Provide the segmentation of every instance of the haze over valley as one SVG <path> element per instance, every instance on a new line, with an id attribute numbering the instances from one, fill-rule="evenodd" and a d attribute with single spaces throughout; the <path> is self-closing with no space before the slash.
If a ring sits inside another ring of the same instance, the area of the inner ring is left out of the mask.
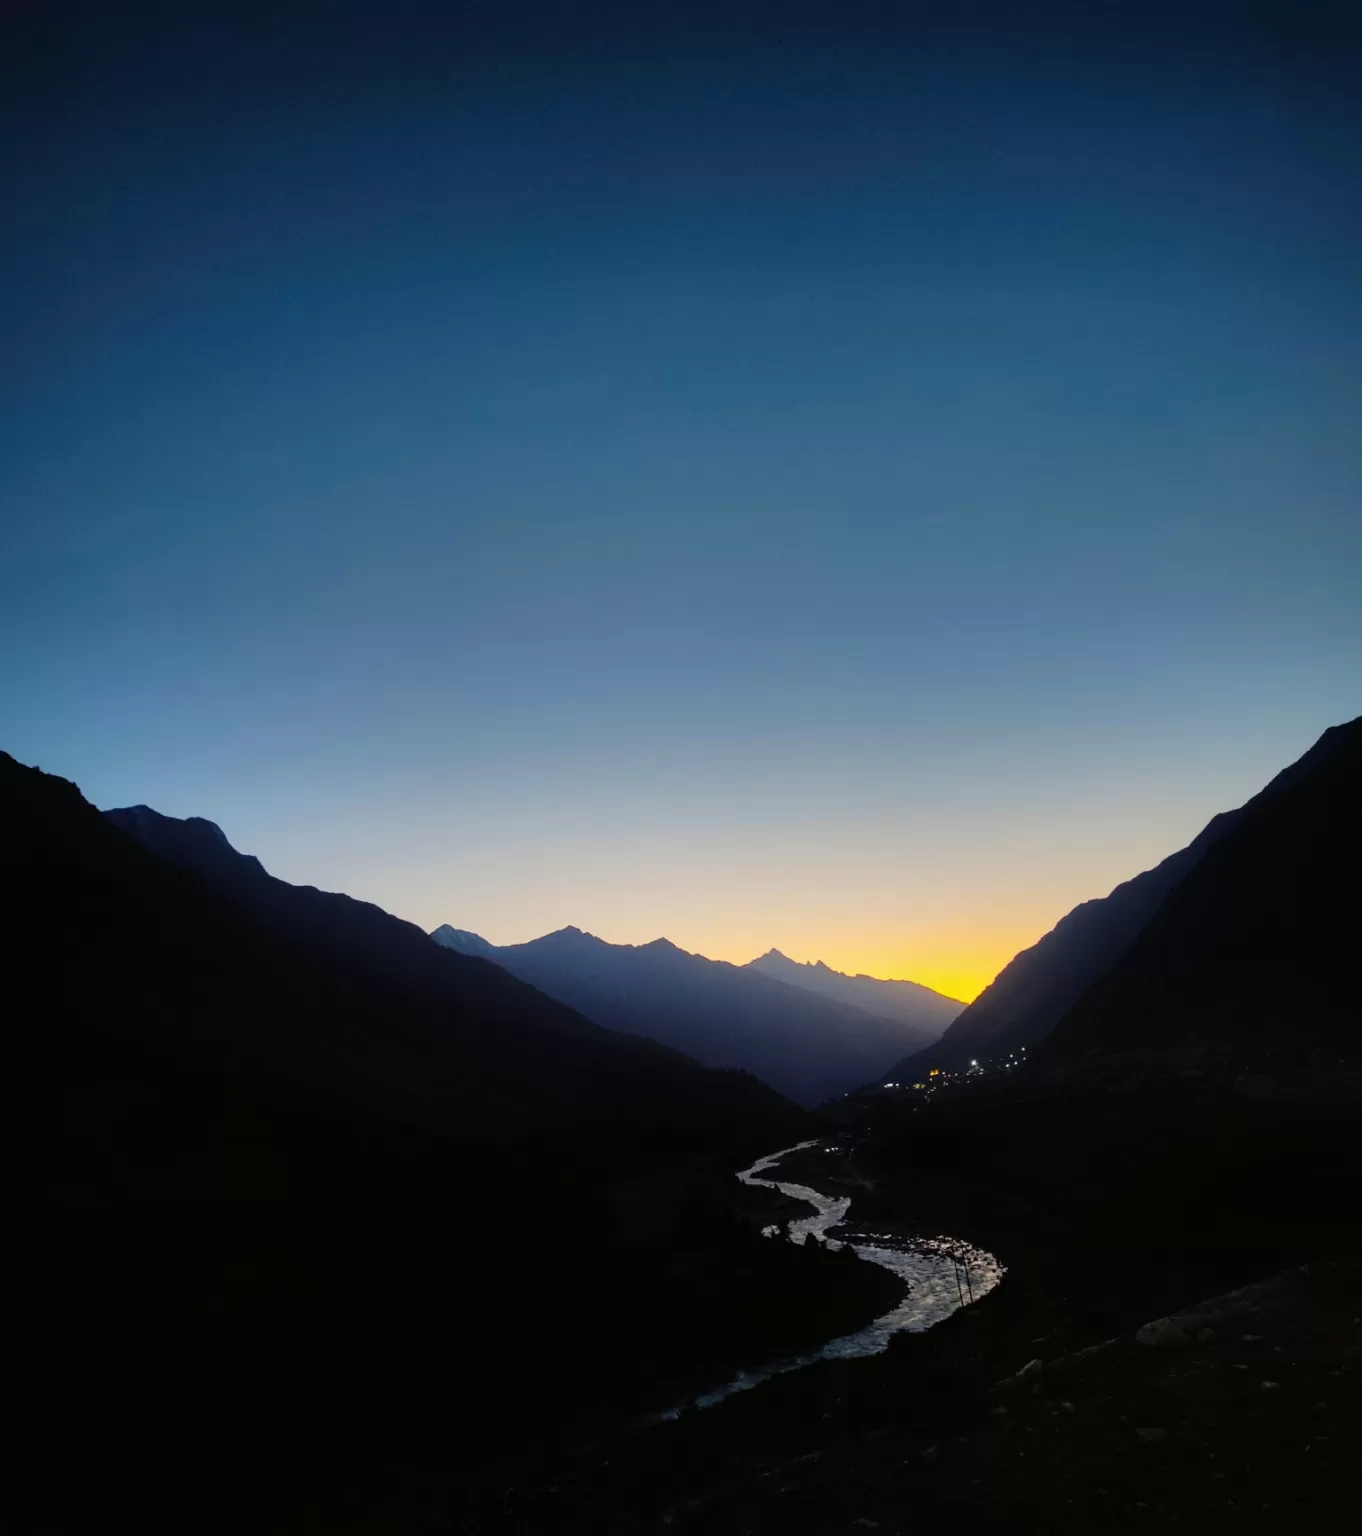
<path id="1" fill-rule="evenodd" d="M 471 933 L 444 925 L 431 935 L 441 946 L 486 958 L 612 1028 L 656 1038 L 711 1066 L 743 1068 L 809 1108 L 849 1091 L 877 1074 L 897 1050 L 921 1050 L 931 1045 L 964 1005 L 912 983 L 845 977 L 819 967 L 798 967 L 773 951 L 741 968 L 684 952 L 664 938 L 642 946 L 614 945 L 570 927 L 525 944 L 495 947 Z"/>

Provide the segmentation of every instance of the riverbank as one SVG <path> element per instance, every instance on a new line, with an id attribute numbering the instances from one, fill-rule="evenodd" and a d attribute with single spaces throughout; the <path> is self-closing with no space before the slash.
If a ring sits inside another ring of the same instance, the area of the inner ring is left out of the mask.
<path id="1" fill-rule="evenodd" d="M 814 1364 L 656 1430 L 616 1438 L 522 1499 L 505 1529 L 569 1536 L 682 1531 L 703 1536 L 823 1536 L 872 1530 L 907 1533 L 934 1519 L 960 1531 L 1268 1532 L 1282 1529 L 1285 1509 L 1337 1522 L 1358 1482 L 1342 1448 L 1362 1432 L 1362 1293 L 1357 1266 L 1333 1263 L 1299 1274 L 1300 1260 L 1337 1253 L 1356 1233 L 1358 1167 L 1329 1152 L 1349 1129 L 1319 1116 L 1269 1121 L 1194 1089 L 1117 1098 L 961 1100 L 930 1116 L 879 1125 L 843 1159 L 809 1150 L 787 1166 L 791 1178 L 851 1199 L 850 1221 L 965 1233 L 1007 1259 L 1007 1284 L 923 1334 L 902 1334 L 875 1358 Z M 1208 1318 L 1167 1348 L 1137 1342 L 1137 1331 L 1163 1314 L 1199 1307 Z M 1258 1321 L 1243 1321 L 1234 1288 L 1270 1277 Z"/>
<path id="2" fill-rule="evenodd" d="M 897 1304 L 854 1332 L 834 1334 L 812 1350 L 773 1358 L 683 1400 L 661 1417 L 673 1420 L 685 1412 L 710 1409 L 738 1393 L 754 1389 L 768 1381 L 826 1361 L 859 1359 L 882 1353 L 898 1333 L 925 1331 L 958 1309 L 981 1299 L 999 1283 L 1004 1272 L 994 1255 L 953 1238 L 848 1226 L 852 1197 L 839 1191 L 825 1192 L 827 1185 L 844 1182 L 826 1166 L 829 1158 L 841 1160 L 846 1148 L 811 1140 L 760 1159 L 736 1175 L 743 1187 L 773 1190 L 787 1203 L 805 1208 L 806 1214 L 763 1226 L 764 1238 L 805 1248 L 819 1247 L 892 1275 L 903 1289 Z M 812 1165 L 824 1188 L 790 1179 L 785 1166 L 791 1163 L 804 1168 Z"/>
<path id="3" fill-rule="evenodd" d="M 1319 1113 L 1274 1120 L 1201 1092 L 1116 1097 L 963 1099 L 867 1126 L 864 1141 L 790 1155 L 789 1174 L 849 1204 L 848 1219 L 882 1233 L 947 1230 L 983 1243 L 1009 1264 L 1007 1283 L 923 1333 L 902 1333 L 874 1358 L 819 1361 L 672 1422 L 647 1428 L 614 1423 L 508 1447 L 470 1478 L 454 1471 L 424 1493 L 406 1484 L 398 1507 L 319 1525 L 329 1536 L 394 1529 L 462 1529 L 519 1536 L 857 1536 L 866 1529 L 908 1534 L 935 1520 L 957 1531 L 1151 1532 L 1177 1528 L 1222 1536 L 1279 1529 L 1284 1506 L 1336 1522 L 1355 1479 L 1347 1457 L 1333 1453 L 1362 1432 L 1362 1285 L 1347 1264 L 1292 1279 L 1300 1259 L 1335 1254 L 1356 1233 L 1362 1170 L 1341 1155 L 1355 1133 Z M 741 1221 L 763 1252 L 837 1261 L 839 1255 L 754 1238 L 771 1205 L 728 1173 L 714 1189 L 740 1190 Z M 1142 1324 L 1206 1302 L 1214 1321 L 1172 1331 L 1181 1341 L 1165 1350 L 1136 1342 Z M 1259 1322 L 1245 1323 L 1222 1293 L 1284 1271 Z"/>
<path id="4" fill-rule="evenodd" d="M 1308 1272 L 1292 1271 L 1244 1292 L 1209 1299 L 1155 1334 L 1166 1342 L 1145 1343 L 1128 1332 L 1088 1352 L 1048 1357 L 1041 1369 L 966 1392 L 944 1390 L 947 1371 L 965 1366 L 974 1342 L 963 1337 L 971 1312 L 871 1362 L 800 1372 L 641 1440 L 559 1481 L 533 1525 L 529 1503 L 520 1509 L 516 1530 L 607 1533 L 683 1532 L 697 1536 L 808 1536 L 879 1531 L 906 1536 L 934 1520 L 960 1532 L 1149 1533 L 1172 1529 L 1218 1536 L 1269 1535 L 1310 1516 L 1334 1524 L 1351 1519 L 1357 1481 L 1350 1450 L 1362 1428 L 1362 1287 L 1357 1266 L 1327 1265 Z"/>

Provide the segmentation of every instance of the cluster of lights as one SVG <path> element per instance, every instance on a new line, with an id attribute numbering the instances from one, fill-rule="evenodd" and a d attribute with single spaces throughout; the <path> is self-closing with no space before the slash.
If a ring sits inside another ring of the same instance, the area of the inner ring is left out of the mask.
<path id="1" fill-rule="evenodd" d="M 948 1079 L 953 1075 L 935 1067 L 928 1072 L 928 1082 L 915 1082 L 909 1086 L 896 1081 L 887 1081 L 881 1085 L 886 1089 L 896 1089 L 908 1086 L 918 1091 L 924 1091 L 934 1086 L 930 1079 Z M 1001 1065 L 1004 1070 L 1010 1070 L 1017 1065 L 1021 1064 L 1018 1056 L 1012 1052 Z M 981 1066 L 979 1059 L 971 1059 L 968 1066 L 971 1071 L 987 1070 L 987 1066 Z M 1024 1057 L 1027 1047 L 1022 1045 L 1019 1049 Z"/>

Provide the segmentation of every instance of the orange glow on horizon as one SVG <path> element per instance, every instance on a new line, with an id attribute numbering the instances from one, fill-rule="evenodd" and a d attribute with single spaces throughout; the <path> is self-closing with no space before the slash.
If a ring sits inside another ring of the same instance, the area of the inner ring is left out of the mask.
<path id="1" fill-rule="evenodd" d="M 456 921 L 466 904 L 441 894 L 418 919 L 427 930 L 445 921 L 478 932 L 492 944 L 519 944 L 571 924 L 610 944 L 643 945 L 664 938 L 688 952 L 741 967 L 774 948 L 798 964 L 822 963 L 841 974 L 915 982 L 966 1005 L 975 1000 L 1017 953 L 1037 942 L 1083 893 L 1027 891 L 1019 897 L 997 891 L 983 904 L 966 893 L 943 889 L 935 899 L 909 903 L 883 902 L 866 910 L 850 900 L 831 910 L 799 893 L 792 898 L 781 892 L 746 911 L 738 904 L 717 910 L 711 889 L 662 902 L 651 912 L 612 889 L 589 901 L 557 893 L 530 916 L 504 922 Z"/>
<path id="2" fill-rule="evenodd" d="M 924 927 L 898 938 L 878 933 L 858 943 L 854 934 L 832 932 L 819 936 L 781 931 L 782 924 L 718 933 L 704 925 L 659 920 L 648 924 L 593 921 L 591 914 L 572 914 L 576 926 L 610 944 L 642 945 L 663 937 L 690 953 L 742 966 L 775 947 L 795 963 L 808 964 L 819 961 L 842 974 L 915 982 L 965 1004 L 973 1002 L 1017 953 L 1035 943 L 1063 912 L 1023 921 L 996 918 L 964 932 Z M 523 933 L 483 932 L 493 944 L 526 942 L 567 923 L 548 920 Z"/>
<path id="3" fill-rule="evenodd" d="M 675 939 L 682 947 L 715 958 L 742 964 L 773 946 L 800 964 L 821 960 L 830 968 L 851 975 L 863 974 L 880 979 L 913 981 L 967 1004 L 976 998 L 1019 951 L 1035 943 L 1054 921 L 1042 918 L 1023 925 L 1014 921 L 980 931 L 958 934 L 930 932 L 914 935 L 906 942 L 862 946 L 846 942 L 798 942 L 792 938 L 783 942 L 778 935 L 765 943 L 727 943 L 706 948 L 702 941 L 691 944 Z"/>

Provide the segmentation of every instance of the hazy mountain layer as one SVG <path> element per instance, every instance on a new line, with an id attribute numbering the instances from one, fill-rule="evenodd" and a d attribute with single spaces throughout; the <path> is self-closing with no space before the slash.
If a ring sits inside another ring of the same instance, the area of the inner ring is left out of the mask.
<path id="1" fill-rule="evenodd" d="M 747 964 L 747 969 L 758 971 L 769 977 L 889 1017 L 922 1034 L 924 1046 L 934 1042 L 967 1005 L 909 980 L 886 980 L 862 974 L 850 975 L 832 969 L 822 962 L 798 963 L 774 948 Z"/>
<path id="2" fill-rule="evenodd" d="M 641 946 L 613 945 L 571 926 L 521 945 L 493 947 L 477 936 L 444 925 L 432 934 L 440 945 L 488 956 L 515 975 L 613 1029 L 649 1036 L 712 1066 L 740 1068 L 757 1076 L 800 1104 L 815 1105 L 858 1086 L 908 1044 L 917 1046 L 924 1034 L 901 1021 L 775 979 L 758 971 L 685 952 L 663 938 Z"/>

